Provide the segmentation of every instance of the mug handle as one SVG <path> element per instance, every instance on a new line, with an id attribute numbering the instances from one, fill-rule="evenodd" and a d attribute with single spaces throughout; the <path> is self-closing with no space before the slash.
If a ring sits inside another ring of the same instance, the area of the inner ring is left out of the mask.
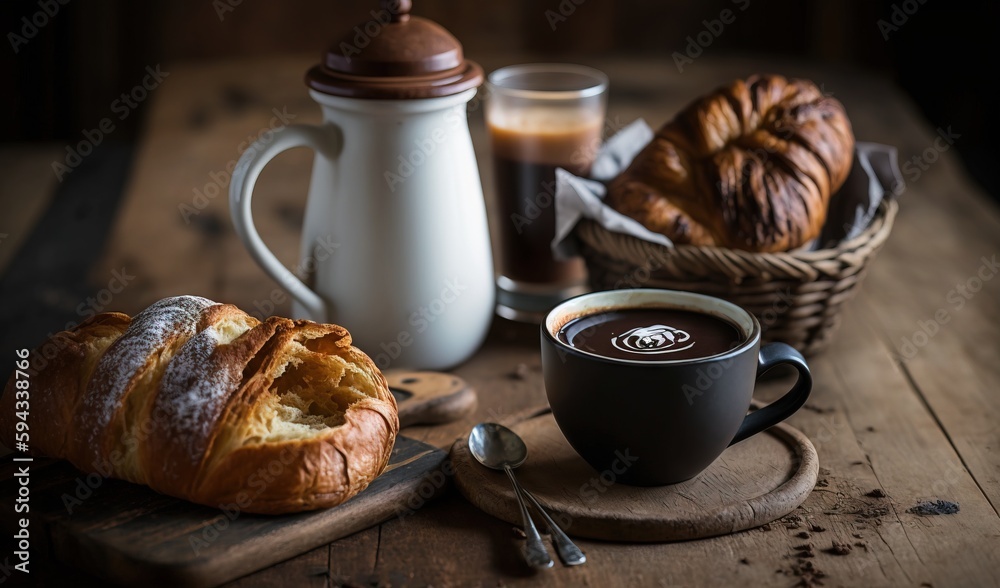
<path id="1" fill-rule="evenodd" d="M 758 359 L 757 378 L 779 364 L 789 364 L 799 372 L 797 380 L 789 392 L 776 401 L 747 415 L 742 423 L 730 445 L 737 443 L 768 428 L 786 419 L 798 410 L 806 401 L 812 389 L 812 378 L 810 370 L 804 358 L 799 351 L 784 343 L 768 343 L 761 347 Z"/>
<path id="2" fill-rule="evenodd" d="M 253 191 L 256 181 L 266 164 L 281 152 L 298 147 L 309 147 L 331 159 L 339 152 L 342 143 L 340 130 L 332 125 L 319 126 L 301 125 L 292 125 L 274 130 L 273 138 L 267 141 L 257 139 L 241 156 L 232 174 L 229 198 L 231 215 L 235 230 L 255 260 L 271 278 L 288 291 L 308 312 L 313 320 L 324 322 L 328 320 L 325 301 L 280 262 L 264 243 L 257 232 L 252 218 L 251 203 Z"/>

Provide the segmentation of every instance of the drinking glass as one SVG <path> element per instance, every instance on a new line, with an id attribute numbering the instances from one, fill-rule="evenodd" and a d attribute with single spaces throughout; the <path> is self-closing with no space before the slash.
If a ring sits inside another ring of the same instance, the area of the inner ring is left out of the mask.
<path id="1" fill-rule="evenodd" d="M 605 115 L 608 77 L 597 69 L 571 64 L 529 64 L 505 67 L 495 71 L 488 78 L 486 120 L 491 142 L 497 207 L 500 217 L 498 238 L 499 242 L 497 314 L 508 319 L 540 323 L 546 312 L 564 299 L 586 292 L 586 270 L 582 259 L 556 260 L 550 247 L 555 234 L 555 170 L 560 167 L 576 175 L 587 176 L 600 144 Z"/>

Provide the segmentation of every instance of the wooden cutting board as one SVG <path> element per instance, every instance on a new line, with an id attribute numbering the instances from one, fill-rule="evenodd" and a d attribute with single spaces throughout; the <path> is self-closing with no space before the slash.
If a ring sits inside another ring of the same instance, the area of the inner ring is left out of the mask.
<path id="1" fill-rule="evenodd" d="M 162 495 L 145 487 L 118 480 L 86 476 L 64 461 L 35 459 L 30 465 L 30 527 L 32 564 L 49 557 L 122 585 L 211 587 L 274 564 L 397 516 L 408 516 L 445 487 L 433 473 L 441 467 L 447 455 L 443 450 L 399 435 L 388 468 L 366 490 L 338 507 L 293 515 L 268 516 L 215 509 Z M 430 371 L 386 374 L 398 402 L 402 426 L 446 422 L 468 414 L 476 404 L 475 392 L 457 377 Z M 8 544 L 15 528 L 14 501 L 18 487 L 13 474 L 24 462 L 13 462 L 10 455 L 0 463 L 0 491 L 4 532 Z M 11 555 L 11 566 L 18 561 Z"/>
<path id="2" fill-rule="evenodd" d="M 812 444 L 803 433 L 783 423 L 728 448 L 708 469 L 689 481 L 662 487 L 637 487 L 616 483 L 614 471 L 598 473 L 577 455 L 561 433 L 548 409 L 508 426 L 523 438 L 528 448 L 528 459 L 516 472 L 519 482 L 545 506 L 553 518 L 571 536 L 634 542 L 655 542 L 696 539 L 731 533 L 759 526 L 790 513 L 807 498 L 817 481 L 818 457 Z M 476 462 L 469 452 L 466 437 L 456 442 L 451 453 L 457 488 L 472 504 L 492 515 L 520 527 L 522 523 L 510 482 L 504 473 L 487 469 Z"/>

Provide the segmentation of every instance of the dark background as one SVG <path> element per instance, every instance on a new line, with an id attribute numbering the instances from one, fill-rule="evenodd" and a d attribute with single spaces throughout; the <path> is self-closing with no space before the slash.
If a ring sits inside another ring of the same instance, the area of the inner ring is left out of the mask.
<path id="1" fill-rule="evenodd" d="M 991 168 L 996 156 L 997 122 L 986 104 L 995 70 L 997 4 L 984 1 L 960 3 L 941 0 L 619 0 L 506 0 L 500 3 L 477 0 L 415 0 L 415 12 L 441 23 L 459 38 L 472 58 L 479 52 L 525 51 L 551 58 L 606 53 L 660 55 L 666 58 L 686 45 L 686 37 L 704 30 L 703 20 L 717 18 L 722 9 L 750 5 L 711 45 L 711 55 L 754 53 L 782 55 L 879 71 L 905 89 L 934 126 L 951 127 L 962 136 L 956 148 L 971 173 L 995 198 L 1000 191 Z M 145 65 L 180 61 L 232 59 L 291 52 L 321 52 L 337 35 L 370 18 L 378 3 L 355 0 L 145 0 L 67 0 L 4 0 L 0 5 L 0 23 L 7 42 L 0 49 L 0 76 L 6 91 L 0 93 L 0 106 L 6 115 L 0 121 L 0 141 L 72 140 L 107 114 L 111 99 L 140 82 Z M 15 55 L 9 33 L 21 34 L 25 19 L 42 10 L 43 2 L 60 9 Z M 126 119 L 116 137 L 135 136 L 142 115 Z M 573 16 L 552 30 L 544 13 L 561 9 Z M 884 37 L 878 21 L 891 22 L 903 23 Z"/>

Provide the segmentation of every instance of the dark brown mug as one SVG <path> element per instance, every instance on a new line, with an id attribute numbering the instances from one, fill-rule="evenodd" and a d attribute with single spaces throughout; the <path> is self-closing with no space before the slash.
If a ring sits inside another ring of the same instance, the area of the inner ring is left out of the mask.
<path id="1" fill-rule="evenodd" d="M 801 353 L 785 343 L 761 344 L 761 328 L 757 319 L 743 308 L 720 299 L 693 293 L 653 289 L 601 291 L 572 298 L 551 309 L 541 327 L 542 362 L 546 392 L 556 423 L 574 449 L 597 471 L 613 470 L 622 483 L 644 486 L 672 484 L 689 479 L 706 469 L 728 447 L 788 418 L 804 404 L 812 388 L 811 373 Z M 599 355 L 559 340 L 559 330 L 574 319 L 599 313 L 633 308 L 687 310 L 722 319 L 735 327 L 740 337 L 733 348 L 712 355 L 690 359 L 627 359 Z M 748 414 L 756 378 L 781 363 L 795 367 L 799 377 L 790 391 L 772 404 Z"/>

